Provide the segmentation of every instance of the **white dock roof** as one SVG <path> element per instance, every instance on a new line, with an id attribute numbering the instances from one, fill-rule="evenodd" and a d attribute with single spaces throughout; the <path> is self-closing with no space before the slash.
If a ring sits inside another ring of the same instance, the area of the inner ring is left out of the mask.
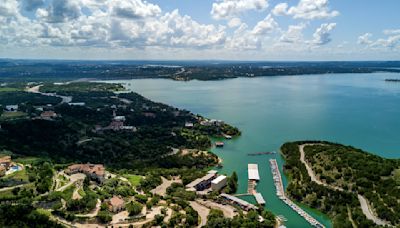
<path id="1" fill-rule="evenodd" d="M 260 178 L 258 170 L 258 164 L 248 164 L 248 179 L 251 180 L 258 180 L 256 181 L 260 180 Z"/>

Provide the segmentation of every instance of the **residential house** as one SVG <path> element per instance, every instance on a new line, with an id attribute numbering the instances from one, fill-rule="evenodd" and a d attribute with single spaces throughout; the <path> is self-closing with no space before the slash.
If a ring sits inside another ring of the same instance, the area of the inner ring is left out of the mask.
<path id="1" fill-rule="evenodd" d="M 123 199 L 119 196 L 113 196 L 108 202 L 108 207 L 109 211 L 116 213 L 122 211 L 125 207 L 125 203 Z"/>
<path id="2" fill-rule="evenodd" d="M 83 173 L 87 175 L 93 180 L 97 181 L 101 183 L 105 180 L 105 169 L 103 165 L 101 164 L 73 164 L 68 167 L 65 172 L 70 175 L 72 174 L 79 173 Z"/>

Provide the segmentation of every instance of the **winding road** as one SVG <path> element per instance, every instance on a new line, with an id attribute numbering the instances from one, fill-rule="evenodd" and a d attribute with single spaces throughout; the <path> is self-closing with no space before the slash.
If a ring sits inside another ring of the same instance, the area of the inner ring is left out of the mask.
<path id="1" fill-rule="evenodd" d="M 339 187 L 326 184 L 319 180 L 316 176 L 311 167 L 307 162 L 305 158 L 305 154 L 304 149 L 305 146 L 322 145 L 323 144 L 301 144 L 303 145 L 299 145 L 300 157 L 301 162 L 304 164 L 307 170 L 308 174 L 313 182 L 331 189 L 338 190 L 344 192 L 345 190 Z M 383 226 L 388 225 L 386 226 L 391 226 L 391 224 L 375 216 L 367 200 L 362 195 L 358 194 L 358 198 L 363 212 L 366 217 L 377 225 Z"/>

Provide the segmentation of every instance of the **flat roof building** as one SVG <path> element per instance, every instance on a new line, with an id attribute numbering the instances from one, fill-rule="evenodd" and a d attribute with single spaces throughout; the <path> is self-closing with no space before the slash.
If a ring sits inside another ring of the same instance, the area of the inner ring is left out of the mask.
<path id="1" fill-rule="evenodd" d="M 254 180 L 258 181 L 260 178 L 258 168 L 258 164 L 248 164 L 248 179 L 250 180 Z"/>
<path id="2" fill-rule="evenodd" d="M 211 187 L 213 191 L 218 191 L 220 190 L 227 185 L 227 177 L 223 175 L 222 175 L 220 176 L 219 176 L 213 180 L 211 182 Z"/>

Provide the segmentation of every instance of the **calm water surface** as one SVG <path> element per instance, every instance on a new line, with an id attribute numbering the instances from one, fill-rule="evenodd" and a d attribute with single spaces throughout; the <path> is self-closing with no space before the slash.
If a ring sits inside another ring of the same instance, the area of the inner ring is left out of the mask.
<path id="1" fill-rule="evenodd" d="M 267 202 L 266 207 L 278 215 L 282 215 L 289 220 L 285 223 L 289 227 L 310 227 L 307 222 L 279 200 L 275 195 L 275 191 L 268 161 L 269 158 L 276 157 L 281 166 L 284 160 L 278 155 L 251 157 L 245 155 L 250 152 L 277 151 L 284 142 L 295 140 L 315 139 L 332 141 L 355 146 L 387 158 L 400 158 L 400 83 L 384 82 L 385 78 L 400 77 L 398 74 L 379 73 L 375 74 L 356 74 L 266 77 L 252 78 L 244 78 L 216 81 L 196 81 L 182 82 L 160 79 L 125 80 L 116 82 L 126 83 L 128 88 L 153 100 L 162 102 L 200 114 L 210 118 L 221 119 L 241 129 L 243 136 L 226 142 L 224 149 L 213 149 L 213 151 L 224 160 L 224 167 L 220 172 L 230 174 L 235 170 L 239 175 L 239 187 L 238 192 L 247 192 L 247 163 L 258 163 L 261 179 L 256 189 L 262 193 Z M 331 226 L 328 218 L 314 211 L 304 208 L 327 226 Z"/>

